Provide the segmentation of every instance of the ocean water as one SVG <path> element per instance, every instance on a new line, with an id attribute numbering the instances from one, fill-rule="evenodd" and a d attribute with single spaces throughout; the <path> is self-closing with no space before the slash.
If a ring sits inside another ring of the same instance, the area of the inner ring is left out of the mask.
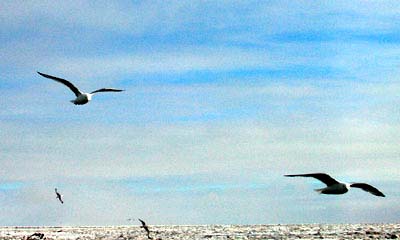
<path id="1" fill-rule="evenodd" d="M 297 224 L 293 225 L 207 225 L 153 226 L 149 226 L 151 239 L 223 239 L 328 239 L 395 239 L 400 238 L 400 224 Z M 40 234 L 44 234 L 42 239 L 78 239 L 82 240 L 87 239 L 148 239 L 146 232 L 138 226 L 109 226 L 105 227 L 0 227 L 0 239 L 29 239 L 40 239 Z M 36 236 L 31 236 L 37 232 Z"/>

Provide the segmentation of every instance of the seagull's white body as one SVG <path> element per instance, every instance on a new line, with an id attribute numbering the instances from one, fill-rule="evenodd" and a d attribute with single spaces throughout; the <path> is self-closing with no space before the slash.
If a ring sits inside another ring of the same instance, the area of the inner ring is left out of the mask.
<path id="1" fill-rule="evenodd" d="M 82 105 L 88 103 L 92 98 L 93 94 L 87 93 L 82 93 L 73 100 L 70 101 L 76 105 Z"/>
<path id="2" fill-rule="evenodd" d="M 75 93 L 76 99 L 70 101 L 76 105 L 82 105 L 88 103 L 92 98 L 92 97 L 95 93 L 102 92 L 120 92 L 124 90 L 109 88 L 102 88 L 89 93 L 83 92 L 81 91 L 70 82 L 64 79 L 56 77 L 42 73 L 38 72 L 42 77 L 48 78 L 63 84 L 68 87 L 69 87 L 71 91 Z"/>
<path id="3" fill-rule="evenodd" d="M 309 174 L 300 174 L 284 175 L 287 177 L 311 177 L 315 178 L 319 180 L 327 185 L 327 187 L 319 189 L 316 189 L 316 191 L 322 194 L 343 194 L 348 192 L 350 188 L 361 188 L 361 189 L 370 193 L 376 196 L 385 197 L 385 195 L 377 189 L 374 187 L 368 184 L 364 183 L 350 183 L 352 184 L 340 182 L 336 180 L 327 174 L 323 173 L 311 173 Z"/>
<path id="4" fill-rule="evenodd" d="M 320 189 L 316 189 L 317 192 L 324 194 L 343 194 L 349 191 L 350 187 L 350 184 L 346 183 L 337 183 Z"/>

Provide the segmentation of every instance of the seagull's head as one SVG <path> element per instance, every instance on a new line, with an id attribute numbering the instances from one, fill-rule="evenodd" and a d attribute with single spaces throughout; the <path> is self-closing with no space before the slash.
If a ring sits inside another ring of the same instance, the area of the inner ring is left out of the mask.
<path id="1" fill-rule="evenodd" d="M 95 94 L 87 93 L 86 92 L 87 100 L 89 101 L 93 98 L 91 97 Z"/>

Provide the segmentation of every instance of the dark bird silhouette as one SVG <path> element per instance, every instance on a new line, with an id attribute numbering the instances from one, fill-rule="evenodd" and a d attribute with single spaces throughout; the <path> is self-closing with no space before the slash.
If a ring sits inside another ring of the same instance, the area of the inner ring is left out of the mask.
<path id="1" fill-rule="evenodd" d="M 27 238 L 27 240 L 31 240 L 42 239 L 44 238 L 44 234 L 42 233 L 35 233 L 31 235 Z"/>
<path id="2" fill-rule="evenodd" d="M 144 221 L 140 219 L 137 219 L 141 222 L 142 226 L 139 227 L 142 228 L 146 231 L 148 239 L 152 239 L 152 237 L 150 237 L 150 231 L 148 227 Z"/>
<path id="3" fill-rule="evenodd" d="M 76 97 L 74 100 L 70 101 L 76 105 L 82 105 L 88 103 L 92 98 L 92 97 L 95 93 L 104 92 L 120 92 L 125 90 L 123 90 L 110 88 L 103 88 L 93 91 L 89 93 L 82 92 L 70 82 L 67 80 L 49 75 L 40 72 L 36 72 L 46 78 L 48 78 L 63 84 L 67 86 L 74 93 Z"/>
<path id="4" fill-rule="evenodd" d="M 62 195 L 57 191 L 57 188 L 55 188 L 56 197 L 61 203 L 62 205 L 64 203 L 62 199 Z"/>
<path id="5" fill-rule="evenodd" d="M 339 182 L 327 174 L 323 173 L 312 173 L 308 174 L 300 174 L 284 175 L 287 177 L 311 177 L 315 178 L 319 180 L 327 185 L 327 187 L 314 190 L 322 194 L 343 194 L 347 192 L 348 192 L 351 187 L 356 188 L 361 188 L 361 189 L 370 193 L 376 196 L 385 197 L 385 195 L 376 188 L 368 184 L 364 183 L 345 183 Z"/>

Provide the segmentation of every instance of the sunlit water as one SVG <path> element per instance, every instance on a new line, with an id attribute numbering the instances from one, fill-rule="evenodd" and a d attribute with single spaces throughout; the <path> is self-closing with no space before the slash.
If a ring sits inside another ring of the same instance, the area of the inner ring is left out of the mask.
<path id="1" fill-rule="evenodd" d="M 150 237 L 154 239 L 295 239 L 299 238 L 308 239 L 393 239 L 400 238 L 400 224 L 339 224 L 335 225 L 317 224 L 304 224 L 300 225 L 209 225 L 187 226 L 149 226 L 151 232 Z M 35 233 L 43 233 L 45 239 L 148 239 L 145 231 L 137 226 L 116 226 L 112 227 L 0 227 L 0 239 L 26 239 L 31 235 Z M 31 239 L 40 239 L 34 237 Z"/>

